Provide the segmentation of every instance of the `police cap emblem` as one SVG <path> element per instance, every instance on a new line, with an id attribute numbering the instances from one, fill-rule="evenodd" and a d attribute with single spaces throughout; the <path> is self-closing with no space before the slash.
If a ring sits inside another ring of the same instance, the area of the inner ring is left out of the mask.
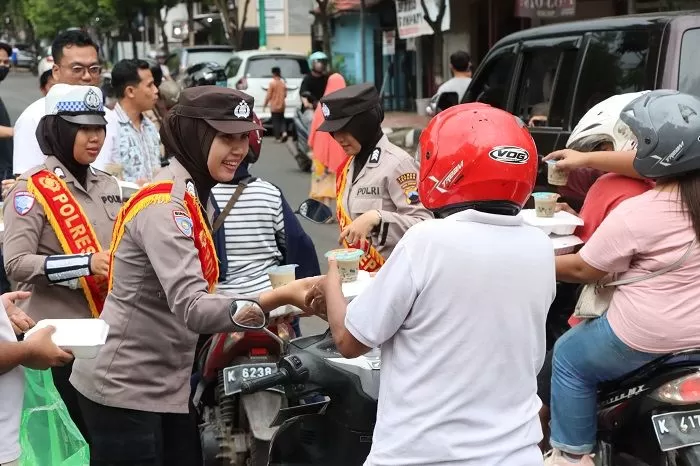
<path id="1" fill-rule="evenodd" d="M 323 115 L 326 119 L 329 118 L 331 113 L 329 108 L 326 103 L 323 103 L 322 106 L 322 111 Z"/>
<path id="2" fill-rule="evenodd" d="M 245 100 L 241 100 L 239 104 L 235 107 L 234 111 L 234 115 L 238 118 L 244 119 L 248 119 L 250 115 L 251 111 L 249 106 Z"/>
<path id="3" fill-rule="evenodd" d="M 101 109 L 102 102 L 99 96 L 91 89 L 89 89 L 86 94 L 84 100 L 84 104 L 88 110 L 97 111 Z"/>

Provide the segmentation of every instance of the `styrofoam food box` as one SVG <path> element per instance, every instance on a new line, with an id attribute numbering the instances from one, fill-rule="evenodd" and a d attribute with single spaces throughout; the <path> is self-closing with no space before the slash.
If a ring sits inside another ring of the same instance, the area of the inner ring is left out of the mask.
<path id="1" fill-rule="evenodd" d="M 554 217 L 548 218 L 536 216 L 535 209 L 524 209 L 522 212 L 524 222 L 540 229 L 549 235 L 552 234 L 565 236 L 573 234 L 576 228 L 584 224 L 582 219 L 568 212 L 562 211 L 555 213 Z"/>
<path id="2" fill-rule="evenodd" d="M 566 236 L 551 236 L 550 238 L 553 244 L 555 252 L 555 255 L 560 255 L 569 254 L 573 252 L 577 246 L 583 244 L 583 241 L 578 237 L 574 235 L 570 235 Z"/>
<path id="3" fill-rule="evenodd" d="M 36 331 L 47 326 L 54 326 L 56 330 L 52 337 L 53 342 L 59 347 L 70 352 L 78 359 L 92 359 L 96 357 L 101 347 L 105 344 L 109 330 L 109 326 L 103 319 L 48 319 L 40 320 L 36 325 L 25 334 L 25 338 L 29 337 Z"/>
<path id="4" fill-rule="evenodd" d="M 359 270 L 357 280 L 350 282 L 342 284 L 342 290 L 344 295 L 349 302 L 356 297 L 371 283 L 372 278 L 369 272 L 361 270 Z"/>

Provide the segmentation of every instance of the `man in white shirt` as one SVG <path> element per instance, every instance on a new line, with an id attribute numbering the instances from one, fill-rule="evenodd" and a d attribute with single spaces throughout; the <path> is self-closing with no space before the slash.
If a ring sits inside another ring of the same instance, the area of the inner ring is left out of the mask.
<path id="1" fill-rule="evenodd" d="M 465 94 L 472 79 L 472 73 L 470 57 L 468 53 L 464 51 L 457 51 L 450 56 L 450 66 L 453 77 L 441 85 L 431 100 L 431 104 L 437 103 L 440 95 L 446 92 L 453 92 L 457 94 L 458 99 L 458 103 L 461 102 Z"/>
<path id="2" fill-rule="evenodd" d="M 53 76 L 57 83 L 77 85 L 90 85 L 99 86 L 102 68 L 98 56 L 98 46 L 87 33 L 79 30 L 69 30 L 58 35 L 52 45 L 52 55 L 54 59 Z M 14 132 L 13 173 L 17 175 L 43 163 L 46 157 L 42 152 L 38 144 L 35 133 L 40 120 L 45 114 L 44 98 L 43 97 L 28 106 L 16 121 Z M 98 158 L 92 165 L 96 168 L 103 170 L 114 156 L 114 141 L 118 134 L 118 127 L 115 119 L 109 117 L 111 112 L 106 110 L 108 123 L 106 139 Z"/>
<path id="3" fill-rule="evenodd" d="M 523 122 L 508 113 L 481 103 L 448 109 L 423 132 L 419 192 L 422 203 L 438 217 L 415 225 L 407 232 L 368 288 L 347 306 L 341 290 L 337 266 L 331 261 L 326 281 L 307 296 L 307 301 L 320 315 L 325 311 L 338 350 L 345 358 L 354 358 L 378 346 L 382 350 L 378 411 L 371 452 L 364 466 L 458 466 L 534 466 L 544 464 L 538 444 L 542 436 L 538 415 L 541 403 L 536 393 L 536 377 L 545 356 L 545 317 L 555 294 L 554 251 L 550 240 L 542 231 L 524 224 L 520 211 L 534 188 L 537 171 L 537 149 Z"/>
<path id="4" fill-rule="evenodd" d="M 19 433 L 24 393 L 24 374 L 21 366 L 40 369 L 64 365 L 72 360 L 72 356 L 54 345 L 51 339 L 54 328 L 41 329 L 23 342 L 18 342 L 16 336 L 35 324 L 14 304 L 14 300 L 25 299 L 29 296 L 29 292 L 10 292 L 0 296 L 0 395 L 0 455 L 0 466 L 17 466 L 20 455 Z"/>

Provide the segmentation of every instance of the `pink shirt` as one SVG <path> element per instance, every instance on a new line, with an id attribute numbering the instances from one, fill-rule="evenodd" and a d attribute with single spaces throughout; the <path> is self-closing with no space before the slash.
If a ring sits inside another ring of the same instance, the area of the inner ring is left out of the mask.
<path id="1" fill-rule="evenodd" d="M 679 194 L 652 190 L 624 201 L 610 213 L 580 251 L 581 258 L 591 266 L 605 272 L 617 273 L 616 279 L 628 278 L 650 273 L 673 263 L 684 255 L 695 237 L 689 218 L 682 213 Z M 618 287 L 615 291 L 608 313 L 608 320 L 615 334 L 627 345 L 640 351 L 655 353 L 666 353 L 700 346 L 700 287 L 697 282 L 700 277 L 700 248 L 696 245 L 693 252 L 680 268 L 651 279 Z"/>

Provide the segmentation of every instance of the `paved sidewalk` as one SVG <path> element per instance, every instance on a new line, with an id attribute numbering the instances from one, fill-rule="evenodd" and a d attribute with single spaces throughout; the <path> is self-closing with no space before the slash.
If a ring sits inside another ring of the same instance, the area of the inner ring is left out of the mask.
<path id="1" fill-rule="evenodd" d="M 425 116 L 421 116 L 416 113 L 408 112 L 386 112 L 382 127 L 385 128 L 389 128 L 393 130 L 400 129 L 407 129 L 416 128 L 421 129 L 425 128 L 430 120 L 430 117 Z"/>

